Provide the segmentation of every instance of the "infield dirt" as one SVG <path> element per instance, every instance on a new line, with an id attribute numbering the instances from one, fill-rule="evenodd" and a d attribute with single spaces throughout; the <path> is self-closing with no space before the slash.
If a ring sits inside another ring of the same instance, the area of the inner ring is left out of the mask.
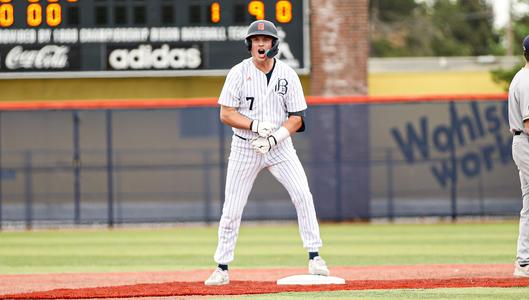
<path id="1" fill-rule="evenodd" d="M 432 265 L 331 267 L 332 275 L 346 279 L 346 285 L 326 286 L 290 286 L 282 287 L 275 284 L 277 279 L 287 276 L 306 273 L 306 268 L 230 269 L 231 284 L 224 287 L 206 288 L 202 282 L 210 273 L 212 269 L 205 269 L 171 272 L 84 273 L 0 275 L 0 298 L 34 299 L 53 298 L 71 299 L 103 297 L 145 297 L 191 295 L 232 295 L 254 293 L 269 293 L 291 291 L 312 291 L 335 290 L 368 289 L 463 287 L 492 287 L 529 286 L 529 279 L 516 279 L 512 277 L 513 266 L 509 264 L 436 264 Z"/>

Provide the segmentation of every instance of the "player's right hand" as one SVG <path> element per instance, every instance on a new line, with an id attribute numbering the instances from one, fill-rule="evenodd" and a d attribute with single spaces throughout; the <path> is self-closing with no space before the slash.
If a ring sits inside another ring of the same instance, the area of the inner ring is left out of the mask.
<path id="1" fill-rule="evenodd" d="M 252 147 L 257 154 L 265 154 L 271 150 L 277 143 L 277 142 L 274 136 L 271 136 L 267 138 L 261 137 L 260 136 L 255 138 L 250 141 Z"/>
<path id="2" fill-rule="evenodd" d="M 266 121 L 253 120 L 250 127 L 252 131 L 256 133 L 260 136 L 263 137 L 267 137 L 271 135 L 277 129 L 276 125 L 270 122 Z"/>

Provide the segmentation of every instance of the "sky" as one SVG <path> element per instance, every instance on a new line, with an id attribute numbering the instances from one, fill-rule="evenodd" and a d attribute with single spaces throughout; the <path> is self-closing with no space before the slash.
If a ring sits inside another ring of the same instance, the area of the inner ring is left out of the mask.
<path id="1" fill-rule="evenodd" d="M 487 0 L 493 4 L 494 13 L 495 15 L 495 19 L 494 24 L 495 28 L 499 28 L 504 27 L 507 23 L 509 16 L 509 11 L 508 9 L 510 2 L 514 3 L 512 5 L 513 14 L 527 13 L 529 10 L 529 6 L 524 3 L 516 3 L 519 1 L 513 0 Z"/>
<path id="2" fill-rule="evenodd" d="M 494 23 L 495 27 L 498 28 L 505 26 L 508 20 L 508 6 L 509 0 L 495 0 L 497 1 L 492 0 L 495 18 Z"/>

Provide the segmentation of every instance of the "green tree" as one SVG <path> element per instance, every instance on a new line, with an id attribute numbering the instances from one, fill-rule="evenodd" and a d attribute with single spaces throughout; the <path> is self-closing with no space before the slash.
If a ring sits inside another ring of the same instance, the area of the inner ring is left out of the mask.
<path id="1" fill-rule="evenodd" d="M 529 17 L 525 13 L 523 14 L 514 13 L 512 16 L 512 24 L 513 46 L 513 55 L 519 56 L 519 63 L 513 67 L 508 69 L 496 69 L 491 71 L 491 76 L 494 81 L 502 86 L 505 91 L 507 91 L 510 83 L 515 75 L 525 64 L 525 60 L 523 57 L 523 51 L 522 42 L 525 37 L 529 34 Z M 517 1 L 520 3 L 526 2 L 525 3 L 529 4 L 529 1 Z"/>
<path id="2" fill-rule="evenodd" d="M 499 35 L 493 30 L 493 13 L 491 4 L 484 0 L 438 0 L 417 3 L 411 0 L 372 0 L 369 5 L 371 20 L 371 56 L 458 56 L 500 54 L 504 51 L 499 42 Z"/>
<path id="3" fill-rule="evenodd" d="M 515 75 L 520 69 L 522 67 L 525 65 L 525 61 L 521 58 L 519 64 L 518 64 L 514 67 L 510 69 L 499 69 L 491 70 L 490 72 L 492 80 L 500 85 L 501 85 L 504 90 L 505 91 L 509 91 L 508 90 L 510 83 Z"/>
<path id="4" fill-rule="evenodd" d="M 513 20 L 512 28 L 513 38 L 513 54 L 518 55 L 516 54 L 521 54 L 523 49 L 522 46 L 522 42 L 525 36 L 529 35 L 529 16 L 525 15 L 519 17 L 515 17 Z"/>
<path id="5" fill-rule="evenodd" d="M 378 21 L 386 23 L 391 22 L 397 22 L 411 15 L 414 9 L 420 6 L 415 0 L 393 0 L 389 1 L 385 0 L 373 0 L 369 2 L 369 9 L 372 17 L 376 17 Z"/>
<path id="6" fill-rule="evenodd" d="M 499 36 L 493 32 L 493 13 L 491 5 L 486 0 L 471 0 L 459 1 L 439 0 L 434 3 L 432 14 L 433 22 L 435 27 L 441 34 L 436 35 L 434 39 L 434 45 L 440 48 L 433 47 L 435 55 L 469 55 L 474 56 L 492 54 L 496 49 L 495 45 L 499 43 Z M 441 44 L 447 44 L 444 48 Z"/>
<path id="7" fill-rule="evenodd" d="M 381 57 L 394 56 L 409 56 L 415 51 L 411 51 L 408 46 L 411 29 L 416 28 L 415 23 L 424 19 L 420 12 L 425 5 L 417 3 L 415 0 L 373 0 L 369 2 L 370 22 L 371 44 L 371 56 Z M 417 20 L 416 16 L 420 17 Z"/>

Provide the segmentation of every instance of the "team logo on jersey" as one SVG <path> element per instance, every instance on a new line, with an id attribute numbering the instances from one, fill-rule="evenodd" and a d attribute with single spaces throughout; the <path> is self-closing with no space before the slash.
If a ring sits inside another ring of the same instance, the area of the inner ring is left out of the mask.
<path id="1" fill-rule="evenodd" d="M 275 92 L 278 94 L 284 95 L 287 93 L 288 89 L 288 81 L 285 79 L 278 79 L 278 81 L 275 87 Z"/>

